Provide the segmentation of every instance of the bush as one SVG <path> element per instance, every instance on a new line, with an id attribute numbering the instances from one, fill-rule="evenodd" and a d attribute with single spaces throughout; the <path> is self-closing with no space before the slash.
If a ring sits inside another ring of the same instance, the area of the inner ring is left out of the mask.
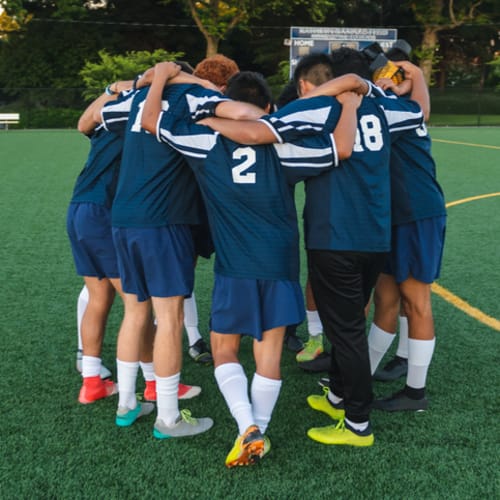
<path id="1" fill-rule="evenodd" d="M 52 128 L 56 129 L 67 128 L 76 128 L 78 120 L 83 110 L 77 109 L 55 108 L 46 108 L 44 109 L 19 109 L 20 117 L 20 123 L 19 128 L 31 128 L 48 129 Z"/>

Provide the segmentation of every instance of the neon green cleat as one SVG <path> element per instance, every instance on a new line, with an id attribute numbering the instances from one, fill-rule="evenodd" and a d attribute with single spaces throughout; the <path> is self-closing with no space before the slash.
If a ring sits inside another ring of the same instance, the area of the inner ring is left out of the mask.
<path id="1" fill-rule="evenodd" d="M 300 363 L 314 360 L 324 351 L 323 344 L 323 335 L 322 334 L 315 336 L 309 336 L 309 340 L 305 343 L 304 347 L 301 351 L 297 353 L 296 357 L 296 361 Z"/>
<path id="2" fill-rule="evenodd" d="M 256 425 L 249 426 L 242 436 L 238 436 L 231 451 L 229 453 L 226 459 L 225 463 L 227 467 L 243 466 L 250 465 L 257 463 L 264 454 L 265 450 L 265 438 Z"/>
<path id="3" fill-rule="evenodd" d="M 271 449 L 271 442 L 269 438 L 267 438 L 269 437 L 264 435 L 264 447 L 262 457 L 263 457 L 269 453 Z"/>
<path id="4" fill-rule="evenodd" d="M 345 445 L 361 447 L 365 447 L 372 446 L 374 442 L 374 436 L 370 424 L 365 431 L 359 432 L 349 428 L 345 423 L 344 418 L 338 422 L 338 425 L 333 425 L 309 429 L 307 433 L 308 437 L 315 441 L 329 445 Z"/>
<path id="5" fill-rule="evenodd" d="M 329 390 L 328 387 L 323 388 L 324 394 L 322 395 L 311 395 L 307 397 L 307 401 L 310 407 L 313 409 L 324 413 L 331 417 L 333 420 L 338 421 L 344 419 L 345 413 L 343 406 L 343 402 L 338 405 L 334 405 L 333 403 L 328 400 L 328 394 Z"/>

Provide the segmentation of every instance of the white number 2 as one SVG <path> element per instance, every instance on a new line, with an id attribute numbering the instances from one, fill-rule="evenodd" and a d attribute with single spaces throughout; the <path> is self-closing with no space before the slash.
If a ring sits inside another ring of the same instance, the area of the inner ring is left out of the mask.
<path id="1" fill-rule="evenodd" d="M 256 172 L 245 172 L 255 164 L 256 160 L 256 155 L 254 149 L 246 147 L 236 149 L 233 153 L 233 159 L 238 160 L 244 160 L 240 164 L 232 168 L 232 178 L 234 183 L 245 184 L 256 184 Z"/>

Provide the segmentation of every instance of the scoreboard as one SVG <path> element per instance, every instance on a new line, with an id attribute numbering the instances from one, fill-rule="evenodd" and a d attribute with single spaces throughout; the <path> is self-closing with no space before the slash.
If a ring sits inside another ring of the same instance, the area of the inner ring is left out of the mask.
<path id="1" fill-rule="evenodd" d="M 295 67 L 299 59 L 303 56 L 313 52 L 321 52 L 329 54 L 334 50 L 341 47 L 349 47 L 358 50 L 362 49 L 374 42 L 378 42 L 385 51 L 390 48 L 397 39 L 397 29 L 387 28 L 352 28 L 330 27 L 290 27 L 290 38 L 284 42 L 290 46 L 290 77 L 292 77 Z"/>

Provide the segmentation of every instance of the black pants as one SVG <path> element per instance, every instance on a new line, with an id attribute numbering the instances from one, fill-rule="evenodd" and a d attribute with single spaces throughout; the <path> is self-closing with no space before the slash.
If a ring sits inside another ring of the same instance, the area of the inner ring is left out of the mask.
<path id="1" fill-rule="evenodd" d="M 309 276 L 315 300 L 325 333 L 332 346 L 330 377 L 330 389 L 338 396 L 344 398 L 346 417 L 353 422 L 363 422 L 368 420 L 373 399 L 372 384 L 366 329 L 365 309 L 378 276 L 384 265 L 386 253 L 378 253 L 320 250 L 308 250 L 308 260 Z"/>

